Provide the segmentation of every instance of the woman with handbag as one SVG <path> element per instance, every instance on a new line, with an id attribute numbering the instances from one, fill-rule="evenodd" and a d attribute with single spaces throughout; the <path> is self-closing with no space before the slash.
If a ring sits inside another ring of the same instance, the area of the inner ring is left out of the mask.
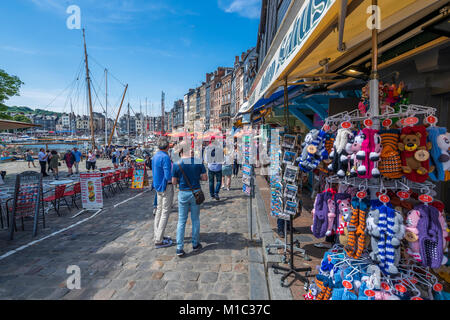
<path id="1" fill-rule="evenodd" d="M 176 253 L 179 258 L 185 256 L 184 245 L 185 226 L 189 215 L 189 210 L 191 211 L 192 231 L 192 243 L 194 252 L 203 249 L 200 240 L 200 205 L 204 202 L 205 198 L 201 188 L 200 181 L 207 181 L 208 179 L 205 166 L 202 163 L 201 159 L 194 159 L 194 153 L 192 148 L 188 145 L 181 144 L 179 147 L 181 150 L 181 161 L 173 165 L 172 180 L 173 185 L 179 185 L 178 202 L 179 212 L 177 230 L 177 248 Z M 183 152 L 183 150 L 190 150 L 190 152 Z"/>

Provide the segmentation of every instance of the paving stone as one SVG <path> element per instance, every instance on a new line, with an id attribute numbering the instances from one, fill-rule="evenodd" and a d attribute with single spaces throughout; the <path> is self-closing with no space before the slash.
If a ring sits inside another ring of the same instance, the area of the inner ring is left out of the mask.
<path id="1" fill-rule="evenodd" d="M 187 271 L 181 273 L 181 279 L 185 281 L 197 281 L 200 275 L 200 273 L 199 272 Z"/>
<path id="2" fill-rule="evenodd" d="M 232 271 L 232 264 L 221 264 L 220 267 L 220 271 L 223 272 L 228 272 Z"/>
<path id="3" fill-rule="evenodd" d="M 235 263 L 233 270 L 238 273 L 247 273 L 248 271 L 248 266 L 244 264 L 240 263 L 236 264 Z"/>
<path id="4" fill-rule="evenodd" d="M 180 278 L 180 274 L 179 272 L 169 271 L 170 272 L 165 272 L 163 279 L 164 280 L 168 281 L 172 281 L 179 280 Z"/>
<path id="5" fill-rule="evenodd" d="M 165 264 L 161 261 L 155 261 L 152 265 L 150 269 L 153 270 L 158 270 L 162 269 L 162 268 L 164 265 Z"/>
<path id="6" fill-rule="evenodd" d="M 205 283 L 213 283 L 217 281 L 218 277 L 218 273 L 216 272 L 204 272 L 206 273 L 201 273 L 200 278 L 199 277 L 200 282 Z"/>
<path id="7" fill-rule="evenodd" d="M 93 300 L 110 300 L 114 294 L 115 292 L 115 290 L 111 289 L 102 289 L 94 295 Z"/>
<path id="8" fill-rule="evenodd" d="M 152 275 L 151 279 L 154 280 L 158 280 L 163 278 L 164 274 L 163 272 L 154 272 Z"/>

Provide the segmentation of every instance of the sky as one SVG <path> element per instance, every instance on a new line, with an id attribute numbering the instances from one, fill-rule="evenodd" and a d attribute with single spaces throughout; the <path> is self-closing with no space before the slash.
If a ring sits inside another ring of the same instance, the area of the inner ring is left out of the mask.
<path id="1" fill-rule="evenodd" d="M 134 113 L 139 112 L 140 106 L 151 115 L 160 115 L 161 91 L 166 93 L 166 111 L 172 107 L 175 100 L 182 99 L 188 89 L 199 86 L 208 72 L 213 72 L 219 66 L 232 67 L 236 56 L 256 45 L 260 14 L 261 0 L 41 0 L 15 0 L 11 1 L 0 1 L 0 11 L 2 15 L 0 22 L 0 68 L 12 75 L 18 76 L 25 84 L 21 87 L 20 96 L 11 98 L 4 104 L 32 107 L 61 112 L 73 111 L 80 114 L 87 114 L 86 84 L 85 80 L 83 38 L 81 29 L 70 29 L 66 25 L 75 22 L 72 11 L 66 11 L 73 4 L 80 8 L 81 28 L 85 27 L 89 66 L 92 74 L 94 111 L 105 112 L 105 68 L 108 68 L 108 114 L 112 119 L 117 112 L 125 84 L 129 85 L 121 115 L 129 102 Z"/>

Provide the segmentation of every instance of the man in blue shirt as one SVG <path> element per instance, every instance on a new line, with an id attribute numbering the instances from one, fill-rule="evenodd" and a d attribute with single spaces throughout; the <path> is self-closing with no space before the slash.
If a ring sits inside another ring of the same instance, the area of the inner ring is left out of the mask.
<path id="1" fill-rule="evenodd" d="M 200 181 L 207 181 L 206 169 L 201 161 L 194 159 L 194 153 L 192 147 L 189 152 L 184 152 L 184 150 L 189 150 L 189 145 L 186 143 L 181 145 L 182 158 L 179 163 L 174 164 L 172 174 L 173 178 L 172 179 L 174 185 L 179 184 L 178 203 L 179 212 L 177 230 L 177 256 L 181 257 L 185 255 L 184 248 L 185 227 L 189 214 L 189 210 L 191 211 L 192 231 L 192 241 L 193 251 L 198 251 L 202 249 L 202 246 L 200 242 L 200 206 L 196 204 L 196 200 L 193 194 L 201 189 Z M 187 177 L 189 181 L 185 181 Z"/>
<path id="2" fill-rule="evenodd" d="M 172 182 L 172 163 L 168 154 L 169 146 L 169 140 L 162 136 L 158 142 L 158 147 L 160 151 L 156 153 L 152 160 L 153 178 L 153 186 L 157 193 L 157 208 L 154 223 L 154 240 L 156 248 L 161 248 L 171 246 L 173 242 L 169 237 L 164 237 L 164 234 L 169 217 L 170 211 L 172 207 L 174 192 Z"/>
<path id="3" fill-rule="evenodd" d="M 74 165 L 76 170 L 75 174 L 79 174 L 79 164 L 81 161 L 82 154 L 81 153 L 77 148 L 78 147 L 74 147 L 72 153 L 75 159 Z"/>
<path id="4" fill-rule="evenodd" d="M 223 149 L 216 143 L 212 140 L 209 146 L 205 149 L 206 153 L 206 161 L 208 165 L 208 172 L 209 186 L 210 196 L 218 201 L 220 200 L 219 195 L 220 190 L 221 186 L 222 176 Z M 214 179 L 216 179 L 217 184 L 216 188 Z"/>

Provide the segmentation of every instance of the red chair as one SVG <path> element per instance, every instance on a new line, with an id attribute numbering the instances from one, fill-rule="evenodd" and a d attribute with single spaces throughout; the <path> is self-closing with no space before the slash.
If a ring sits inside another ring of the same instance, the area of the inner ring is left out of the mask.
<path id="1" fill-rule="evenodd" d="M 127 172 L 124 168 L 123 170 L 120 170 L 120 179 L 121 183 L 124 183 L 122 184 L 127 185 L 127 181 L 126 181 L 128 176 Z"/>
<path id="2" fill-rule="evenodd" d="M 76 183 L 73 187 L 72 190 L 70 190 L 64 193 L 64 197 L 71 197 L 72 201 L 72 206 L 76 206 L 77 209 L 80 209 L 79 208 L 76 203 L 76 199 L 77 195 L 81 194 L 81 185 L 80 183 Z"/>
<path id="3" fill-rule="evenodd" d="M 131 181 L 133 177 L 134 172 L 134 168 L 129 168 L 127 171 L 127 180 L 126 185 L 128 186 Z"/>
<path id="4" fill-rule="evenodd" d="M 114 184 L 117 189 L 118 190 L 123 191 L 122 185 L 121 182 L 121 175 L 120 171 L 116 171 L 113 175 L 113 179 L 112 183 Z"/>
<path id="5" fill-rule="evenodd" d="M 44 203 L 47 202 L 51 203 L 56 212 L 57 212 L 58 216 L 61 216 L 59 212 L 61 199 L 63 199 L 65 202 L 70 212 L 70 206 L 68 205 L 67 201 L 64 197 L 66 186 L 67 185 L 59 185 L 61 186 L 56 186 L 55 190 L 54 195 L 48 197 L 43 199 Z"/>
<path id="6" fill-rule="evenodd" d="M 108 187 L 108 190 L 112 193 L 110 194 L 114 194 L 114 191 L 112 187 L 112 180 L 113 176 L 111 175 L 106 175 L 106 176 L 102 178 L 102 190 L 105 197 L 108 198 L 106 190 Z"/>

